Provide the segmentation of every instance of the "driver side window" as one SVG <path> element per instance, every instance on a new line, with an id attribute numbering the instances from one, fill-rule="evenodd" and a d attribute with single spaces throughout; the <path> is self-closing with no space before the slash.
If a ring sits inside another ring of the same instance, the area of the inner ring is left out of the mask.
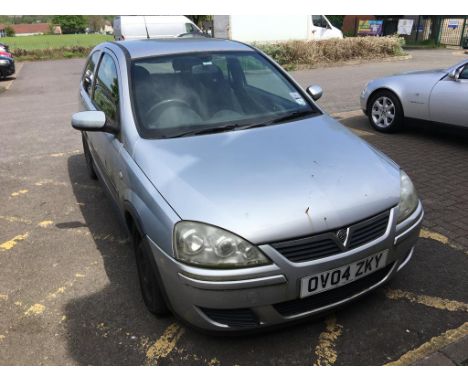
<path id="1" fill-rule="evenodd" d="M 325 28 L 329 28 L 329 26 L 327 22 L 322 15 L 313 15 L 312 18 L 313 25 L 317 27 Z"/>
<path id="2" fill-rule="evenodd" d="M 104 112 L 107 120 L 110 124 L 116 127 L 119 125 L 119 88 L 117 70 L 114 61 L 109 54 L 105 53 L 102 58 L 98 68 L 93 96 L 93 101 L 96 108 Z"/>

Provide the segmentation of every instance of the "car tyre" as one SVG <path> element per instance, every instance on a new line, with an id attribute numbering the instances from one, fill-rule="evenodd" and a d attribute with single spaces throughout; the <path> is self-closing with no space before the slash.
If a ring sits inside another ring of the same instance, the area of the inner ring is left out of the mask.
<path id="1" fill-rule="evenodd" d="M 377 131 L 385 133 L 394 133 L 401 129 L 404 118 L 403 109 L 400 101 L 396 95 L 393 92 L 385 90 L 379 90 L 373 94 L 368 103 L 368 108 L 367 113 L 371 126 Z"/>
<path id="2" fill-rule="evenodd" d="M 86 162 L 88 175 L 91 179 L 96 180 L 97 176 L 94 165 L 94 162 L 91 155 L 88 144 L 84 135 L 82 135 L 82 141 L 84 154 Z"/>
<path id="3" fill-rule="evenodd" d="M 170 313 L 160 286 L 159 277 L 153 265 L 151 250 L 146 240 L 135 237 L 134 241 L 136 260 L 139 278 L 140 288 L 144 302 L 148 310 L 153 314 L 157 316 L 164 316 Z"/>

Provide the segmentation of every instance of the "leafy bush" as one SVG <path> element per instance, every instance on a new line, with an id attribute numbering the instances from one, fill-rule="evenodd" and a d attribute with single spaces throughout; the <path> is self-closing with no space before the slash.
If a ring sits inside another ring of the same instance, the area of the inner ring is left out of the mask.
<path id="1" fill-rule="evenodd" d="M 404 39 L 394 36 L 389 36 L 385 37 L 357 37 L 341 39 L 335 39 L 316 41 L 306 41 L 298 40 L 268 44 L 253 44 L 271 57 L 281 65 L 289 69 L 295 68 L 299 66 L 311 67 L 325 64 L 360 59 L 367 59 L 389 57 L 393 56 L 404 55 L 402 47 L 404 43 Z"/>
<path id="2" fill-rule="evenodd" d="M 4 30 L 6 38 L 7 37 L 13 37 L 15 36 L 15 32 L 13 28 L 9 25 L 7 26 L 6 26 Z"/>

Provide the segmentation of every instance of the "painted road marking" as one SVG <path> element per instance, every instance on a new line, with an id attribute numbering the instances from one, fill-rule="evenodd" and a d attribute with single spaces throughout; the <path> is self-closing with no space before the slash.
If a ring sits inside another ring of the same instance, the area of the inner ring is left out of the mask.
<path id="1" fill-rule="evenodd" d="M 28 316 L 35 315 L 41 315 L 45 310 L 45 306 L 41 304 L 38 303 L 33 305 L 25 311 L 24 315 Z"/>
<path id="2" fill-rule="evenodd" d="M 397 360 L 386 364 L 386 365 L 397 366 L 409 365 L 429 355 L 454 342 L 468 335 L 468 322 L 466 322 L 459 327 L 455 329 L 448 330 L 439 336 L 431 338 L 430 340 L 419 347 L 408 352 L 404 354 Z"/>
<path id="3" fill-rule="evenodd" d="M 18 217 L 12 216 L 0 216 L 0 220 L 3 220 L 11 223 L 16 222 L 28 224 L 32 224 L 32 222 L 31 220 Z"/>
<path id="4" fill-rule="evenodd" d="M 342 325 L 336 323 L 336 315 L 332 315 L 325 321 L 326 325 L 326 330 L 320 334 L 319 338 L 319 342 L 315 349 L 315 354 L 317 355 L 317 359 L 314 365 L 319 366 L 327 366 L 332 365 L 336 362 L 337 358 L 337 353 L 335 349 L 335 343 L 338 338 L 342 333 Z"/>
<path id="5" fill-rule="evenodd" d="M 45 220 L 38 223 L 39 228 L 40 227 L 45 228 L 52 226 L 50 225 L 53 225 L 53 221 L 49 220 Z"/>
<path id="6" fill-rule="evenodd" d="M 436 297 L 425 295 L 418 295 L 414 293 L 400 290 L 396 290 L 388 289 L 385 293 L 388 298 L 394 300 L 399 300 L 403 299 L 415 303 L 417 303 L 434 308 L 443 310 L 468 312 L 468 304 L 462 302 Z"/>
<path id="7" fill-rule="evenodd" d="M 421 228 L 419 237 L 431 239 L 442 243 L 443 244 L 448 244 L 449 240 L 448 237 L 445 236 L 439 233 L 427 230 L 428 229 L 422 229 Z"/>
<path id="8" fill-rule="evenodd" d="M 152 345 L 147 349 L 146 354 L 146 363 L 150 365 L 153 364 L 157 364 L 159 359 L 164 358 L 172 352 L 176 346 L 179 339 L 184 333 L 185 329 L 180 327 L 177 323 L 172 323 L 174 324 L 169 325 L 159 339 Z"/>
<path id="9" fill-rule="evenodd" d="M 11 193 L 12 198 L 13 197 L 16 197 L 27 193 L 30 191 L 26 189 L 21 189 L 23 190 L 20 190 L 16 192 Z"/>
<path id="10" fill-rule="evenodd" d="M 0 245 L 0 250 L 2 251 L 6 251 L 11 249 L 15 246 L 16 246 L 19 241 L 22 241 L 28 238 L 29 234 L 30 233 L 26 233 L 22 235 L 18 235 L 11 239 L 1 244 Z"/>
<path id="11" fill-rule="evenodd" d="M 372 136 L 376 134 L 367 131 L 355 128 L 348 128 L 351 130 L 356 134 L 363 137 L 368 136 Z"/>
<path id="12" fill-rule="evenodd" d="M 428 230 L 423 228 L 420 231 L 419 237 L 424 238 L 425 238 L 437 241 L 445 245 L 447 245 L 454 249 L 463 251 L 464 249 L 462 246 L 452 243 L 447 236 L 441 234 L 433 231 Z M 468 251 L 465 251 L 465 254 L 468 254 Z"/>
<path id="13" fill-rule="evenodd" d="M 366 130 L 347 126 L 344 122 L 344 120 L 357 117 L 365 117 L 365 116 L 362 111 L 363 110 L 358 109 L 358 110 L 349 111 L 330 114 L 330 116 L 342 123 L 349 129 L 354 133 L 362 137 L 370 136 L 374 136 L 375 134 L 376 133 Z"/>
<path id="14" fill-rule="evenodd" d="M 366 117 L 365 116 L 365 115 L 360 108 L 356 110 L 341 112 L 339 112 L 330 114 L 334 119 L 341 120 L 355 117 L 362 116 Z"/>

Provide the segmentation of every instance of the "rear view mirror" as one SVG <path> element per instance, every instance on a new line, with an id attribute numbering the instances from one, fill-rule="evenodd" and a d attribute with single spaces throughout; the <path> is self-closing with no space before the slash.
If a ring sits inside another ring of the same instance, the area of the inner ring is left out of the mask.
<path id="1" fill-rule="evenodd" d="M 106 117 L 104 112 L 100 111 L 86 111 L 82 112 L 75 113 L 72 117 L 72 122 L 71 120 L 72 127 L 78 130 L 83 131 L 106 131 Z"/>
<path id="2" fill-rule="evenodd" d="M 321 98 L 323 94 L 323 91 L 321 87 L 317 85 L 312 85 L 307 88 L 307 92 L 312 98 L 315 101 Z"/>

